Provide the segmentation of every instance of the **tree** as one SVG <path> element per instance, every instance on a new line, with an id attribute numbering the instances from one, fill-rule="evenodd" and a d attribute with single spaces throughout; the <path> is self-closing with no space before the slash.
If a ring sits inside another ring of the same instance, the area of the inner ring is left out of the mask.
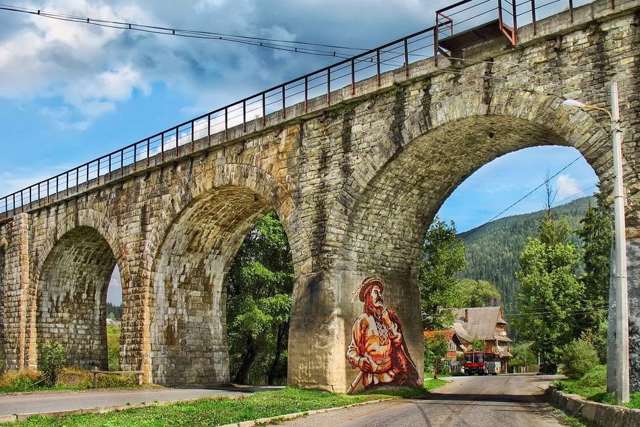
<path id="1" fill-rule="evenodd" d="M 610 275 L 611 252 L 613 237 L 611 214 L 603 194 L 599 193 L 596 198 L 596 206 L 590 206 L 581 222 L 581 227 L 578 231 L 578 235 L 582 239 L 584 251 L 583 253 L 584 273 L 581 278 L 584 288 L 584 292 L 582 300 L 582 313 L 577 319 L 581 329 L 593 337 L 592 342 L 597 349 L 602 363 L 606 361 L 606 342 L 604 345 L 596 340 L 603 335 L 603 327 L 606 332 L 606 324 Z"/>
<path id="2" fill-rule="evenodd" d="M 578 379 L 598 365 L 598 358 L 596 350 L 588 340 L 582 339 L 574 340 L 562 347 L 560 357 L 563 364 L 563 371 L 569 378 Z"/>
<path id="3" fill-rule="evenodd" d="M 514 367 L 525 367 L 525 369 L 529 366 L 536 364 L 536 356 L 531 349 L 532 343 L 530 342 L 526 342 L 517 344 L 512 347 L 512 351 L 513 356 L 510 361 L 510 366 Z"/>
<path id="4" fill-rule="evenodd" d="M 444 333 L 437 332 L 425 339 L 425 366 L 433 368 L 433 378 L 437 378 L 440 368 L 440 362 L 446 355 L 448 351 L 448 340 Z"/>
<path id="5" fill-rule="evenodd" d="M 559 349 L 577 336 L 575 317 L 580 310 L 584 285 L 575 278 L 580 257 L 576 247 L 569 239 L 569 226 L 562 220 L 557 220 L 547 213 L 541 222 L 538 237 L 529 239 L 520 257 L 520 270 L 516 275 L 521 284 L 518 300 L 519 315 L 516 322 L 521 337 L 532 342 L 532 350 L 541 355 L 541 370 L 546 373 L 556 373 Z"/>
<path id="6" fill-rule="evenodd" d="M 456 303 L 456 307 L 478 307 L 495 306 L 500 305 L 501 299 L 501 295 L 496 286 L 489 282 L 484 280 L 463 279 L 458 281 L 455 285 Z"/>
<path id="7" fill-rule="evenodd" d="M 227 319 L 232 378 L 235 383 L 264 382 L 270 384 L 281 383 L 286 376 L 286 347 L 288 338 L 289 320 L 292 303 L 291 296 L 294 281 L 293 268 L 288 241 L 284 230 L 275 213 L 270 213 L 260 219 L 246 237 L 227 276 Z"/>
<path id="8" fill-rule="evenodd" d="M 422 256 L 419 267 L 418 281 L 421 298 L 421 309 L 424 328 L 431 330 L 440 329 L 450 326 L 453 320 L 453 313 L 449 309 L 457 305 L 457 298 L 456 285 L 458 280 L 456 276 L 465 267 L 464 246 L 462 242 L 456 235 L 455 225 L 453 223 L 447 224 L 436 217 L 434 221 L 425 234 L 422 247 Z"/>

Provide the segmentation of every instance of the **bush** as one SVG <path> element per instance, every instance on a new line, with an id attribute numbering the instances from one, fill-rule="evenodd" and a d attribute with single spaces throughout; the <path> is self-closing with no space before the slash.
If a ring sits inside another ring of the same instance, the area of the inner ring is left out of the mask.
<path id="1" fill-rule="evenodd" d="M 561 348 L 560 359 L 564 366 L 563 372 L 570 378 L 575 379 L 580 378 L 599 364 L 598 355 L 594 347 L 589 341 L 582 339 L 577 339 Z"/>
<path id="2" fill-rule="evenodd" d="M 31 370 L 25 370 L 21 371 L 10 371 L 0 376 L 0 390 L 7 392 L 16 392 L 31 391 L 37 388 L 42 381 L 42 378 L 39 372 Z"/>
<path id="3" fill-rule="evenodd" d="M 66 356 L 65 351 L 62 345 L 56 342 L 47 342 L 42 348 L 40 362 L 40 368 L 43 374 L 46 385 L 51 386 L 55 386 L 58 376 L 66 361 Z"/>

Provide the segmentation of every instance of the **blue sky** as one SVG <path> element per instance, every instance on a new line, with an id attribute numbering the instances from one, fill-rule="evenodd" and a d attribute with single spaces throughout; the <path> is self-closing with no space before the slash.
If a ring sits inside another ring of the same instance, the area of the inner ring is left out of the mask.
<path id="1" fill-rule="evenodd" d="M 332 62 L 332 58 L 305 56 L 225 43 L 128 32 L 0 12 L 0 150 L 0 195 L 6 194 L 200 114 Z M 229 33 L 364 47 L 371 47 L 433 25 L 434 9 L 452 2 L 448 0 L 231 0 L 186 0 L 179 2 L 157 2 L 137 0 L 90 1 L 86 0 L 13 0 L 15 5 L 62 13 Z M 444 220 L 454 220 L 460 232 L 483 223 L 578 155 L 575 150 L 557 147 L 524 150 L 504 156 L 480 169 L 460 186 L 441 208 L 440 215 Z M 558 203 L 593 192 L 596 179 L 590 167 L 582 159 L 554 181 L 558 190 Z M 540 191 L 507 214 L 527 212 L 543 208 L 543 195 Z"/>

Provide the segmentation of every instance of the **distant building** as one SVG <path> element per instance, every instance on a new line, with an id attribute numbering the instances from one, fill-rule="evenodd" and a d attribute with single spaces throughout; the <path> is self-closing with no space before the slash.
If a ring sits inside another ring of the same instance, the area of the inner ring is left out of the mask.
<path id="1" fill-rule="evenodd" d="M 502 371 L 506 372 L 509 360 L 512 356 L 510 352 L 511 339 L 507 335 L 507 323 L 504 318 L 502 307 L 494 307 L 484 307 L 462 308 L 454 310 L 454 323 L 452 328 L 443 330 L 429 331 L 424 331 L 425 338 L 429 339 L 439 335 L 444 335 L 449 343 L 449 348 L 446 358 L 451 364 L 461 357 L 465 351 L 473 351 L 473 341 L 483 341 L 483 351 L 497 354 L 501 360 Z"/>

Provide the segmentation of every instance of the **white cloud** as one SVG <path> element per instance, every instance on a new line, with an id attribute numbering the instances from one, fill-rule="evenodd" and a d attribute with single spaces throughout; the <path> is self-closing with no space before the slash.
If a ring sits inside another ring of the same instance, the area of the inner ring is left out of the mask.
<path id="1" fill-rule="evenodd" d="M 556 180 L 557 200 L 564 200 L 577 195 L 581 194 L 583 191 L 580 186 L 577 180 L 566 174 L 560 174 Z"/>
<path id="2" fill-rule="evenodd" d="M 0 98 L 42 103 L 41 112 L 61 129 L 82 131 L 136 93 L 149 95 L 156 83 L 191 101 L 180 111 L 202 112 L 228 103 L 266 87 L 334 61 L 333 58 L 304 56 L 217 41 L 174 38 L 168 36 L 126 31 L 1 12 L 0 23 Z M 335 44 L 370 47 L 427 26 L 433 21 L 433 10 L 445 1 L 408 0 L 388 2 L 380 0 L 356 0 L 346 3 L 340 0 L 185 0 L 181 2 L 148 2 L 141 0 L 33 0 L 22 3 L 23 7 L 44 9 L 52 12 L 182 28 L 207 30 L 230 34 L 253 35 L 286 40 L 320 41 Z"/>

